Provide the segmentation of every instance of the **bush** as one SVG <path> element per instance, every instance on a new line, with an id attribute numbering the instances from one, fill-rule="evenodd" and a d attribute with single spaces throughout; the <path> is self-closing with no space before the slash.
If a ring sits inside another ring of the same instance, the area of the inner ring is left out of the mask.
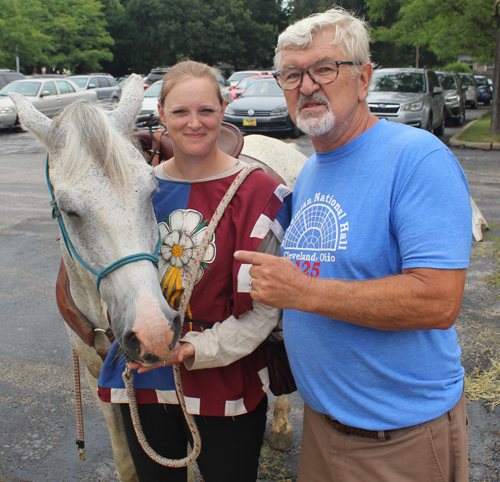
<path id="1" fill-rule="evenodd" d="M 454 71 L 458 73 L 472 73 L 472 71 L 468 65 L 460 62 L 456 62 L 448 64 L 441 70 L 446 71 Z"/>

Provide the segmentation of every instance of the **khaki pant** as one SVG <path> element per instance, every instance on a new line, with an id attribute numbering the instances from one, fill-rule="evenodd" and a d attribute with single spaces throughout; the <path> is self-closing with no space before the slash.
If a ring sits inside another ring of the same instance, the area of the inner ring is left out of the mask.
<path id="1" fill-rule="evenodd" d="M 468 482 L 468 448 L 469 432 L 464 395 L 453 409 L 434 420 L 411 427 L 379 433 L 379 440 L 375 439 L 340 433 L 333 428 L 324 420 L 323 416 L 305 405 L 303 427 L 302 446 L 299 464 L 298 482 Z M 384 440 L 384 434 L 390 435 L 390 440 Z"/>

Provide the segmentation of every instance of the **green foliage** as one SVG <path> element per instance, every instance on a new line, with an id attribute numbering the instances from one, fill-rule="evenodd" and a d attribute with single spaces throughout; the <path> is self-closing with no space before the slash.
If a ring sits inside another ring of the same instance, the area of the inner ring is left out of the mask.
<path id="1" fill-rule="evenodd" d="M 446 71 L 453 71 L 459 73 L 470 73 L 472 72 L 469 66 L 468 65 L 461 62 L 454 62 L 448 64 L 444 66 L 441 70 Z"/>
<path id="2" fill-rule="evenodd" d="M 108 46 L 114 42 L 105 29 L 105 21 L 101 3 L 97 0 L 34 0 L 1 0 L 0 17 L 0 64 L 13 68 L 17 51 L 24 71 L 30 74 L 32 69 L 47 67 L 48 71 L 68 69 L 76 72 L 100 69 L 100 60 L 112 58 Z"/>

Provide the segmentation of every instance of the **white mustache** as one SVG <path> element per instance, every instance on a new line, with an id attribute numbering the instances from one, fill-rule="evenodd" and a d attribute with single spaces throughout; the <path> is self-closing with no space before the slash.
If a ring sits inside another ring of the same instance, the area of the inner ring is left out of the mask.
<path id="1" fill-rule="evenodd" d="M 329 111 L 331 110 L 329 101 L 326 97 L 321 94 L 317 92 L 313 92 L 311 95 L 307 96 L 303 94 L 299 97 L 297 105 L 297 110 L 300 111 L 306 103 L 313 101 L 317 101 L 322 103 L 326 106 Z"/>

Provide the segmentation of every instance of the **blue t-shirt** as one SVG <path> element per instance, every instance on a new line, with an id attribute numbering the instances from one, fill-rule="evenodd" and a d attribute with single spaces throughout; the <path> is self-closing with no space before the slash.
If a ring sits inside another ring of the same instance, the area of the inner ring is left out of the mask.
<path id="1" fill-rule="evenodd" d="M 437 138 L 425 131 L 399 124 L 379 120 L 372 128 L 344 146 L 331 152 L 313 154 L 301 172 L 294 187 L 292 220 L 281 247 L 283 256 L 288 257 L 310 276 L 351 280 L 366 280 L 396 275 L 409 268 L 462 269 L 468 267 L 472 232 L 470 197 L 465 176 L 456 158 Z M 315 411 L 328 414 L 345 424 L 371 430 L 389 430 L 413 425 L 434 419 L 452 408 L 462 395 L 464 371 L 460 362 L 461 352 L 454 327 L 447 330 L 382 331 L 295 310 L 286 310 L 284 314 L 284 336 L 292 369 L 303 400 Z"/>

